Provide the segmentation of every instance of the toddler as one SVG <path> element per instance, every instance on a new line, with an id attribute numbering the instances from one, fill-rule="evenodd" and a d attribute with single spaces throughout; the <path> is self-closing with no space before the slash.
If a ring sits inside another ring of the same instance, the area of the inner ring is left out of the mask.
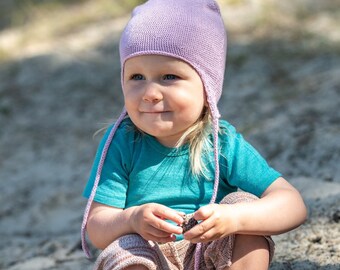
<path id="1" fill-rule="evenodd" d="M 124 109 L 115 123 L 109 127 L 98 149 L 91 175 L 84 192 L 88 200 L 82 227 L 83 248 L 89 257 L 85 239 L 85 230 L 94 246 L 103 250 L 96 262 L 96 269 L 268 269 L 274 250 L 274 244 L 270 236 L 288 231 L 300 225 L 306 219 L 306 209 L 299 192 L 283 178 L 280 173 L 270 167 L 257 151 L 226 121 L 221 120 L 217 104 L 222 92 L 227 43 L 224 25 L 217 2 L 210 0 L 150 0 L 134 9 L 132 16 L 122 34 L 120 42 L 121 80 L 124 99 Z"/>

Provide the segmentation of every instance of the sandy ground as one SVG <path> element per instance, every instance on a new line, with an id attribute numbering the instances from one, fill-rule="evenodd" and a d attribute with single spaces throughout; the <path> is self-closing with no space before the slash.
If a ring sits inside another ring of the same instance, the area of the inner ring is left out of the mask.
<path id="1" fill-rule="evenodd" d="M 52 41 L 32 44 L 17 50 L 14 57 L 0 64 L 0 269 L 17 270 L 40 269 L 91 269 L 92 262 L 87 260 L 80 249 L 80 226 L 85 203 L 81 193 L 87 179 L 99 137 L 93 138 L 93 133 L 105 123 L 117 115 L 121 107 L 117 38 L 126 18 L 94 24 L 74 33 L 56 38 Z M 241 26 L 235 22 L 247 11 L 236 10 L 226 20 L 231 26 L 229 37 L 228 60 L 224 94 L 219 104 L 223 117 L 238 127 L 249 141 L 253 143 L 275 168 L 281 171 L 302 193 L 309 209 L 309 219 L 304 225 L 293 231 L 276 237 L 277 251 L 271 269 L 340 269 L 340 81 L 340 55 L 338 35 L 321 13 L 316 12 L 313 20 L 305 27 L 309 29 L 307 41 L 286 29 L 287 33 L 279 29 L 272 29 L 271 36 L 255 30 L 251 39 L 242 28 L 252 23 L 244 19 Z"/>

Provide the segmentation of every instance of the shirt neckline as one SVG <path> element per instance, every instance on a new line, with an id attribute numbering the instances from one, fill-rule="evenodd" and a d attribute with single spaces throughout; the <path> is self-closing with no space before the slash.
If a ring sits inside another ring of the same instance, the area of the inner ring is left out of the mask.
<path id="1" fill-rule="evenodd" d="M 189 148 L 188 144 L 186 144 L 180 147 L 176 148 L 168 147 L 163 145 L 153 136 L 148 134 L 144 134 L 145 141 L 155 150 L 160 153 L 167 156 L 180 156 L 188 154 L 188 150 Z"/>

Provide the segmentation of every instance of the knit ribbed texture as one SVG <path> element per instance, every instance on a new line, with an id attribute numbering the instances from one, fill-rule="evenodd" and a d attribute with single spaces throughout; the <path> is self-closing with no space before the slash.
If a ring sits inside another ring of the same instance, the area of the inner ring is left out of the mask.
<path id="1" fill-rule="evenodd" d="M 121 77 L 123 82 L 124 65 L 126 60 L 135 56 L 152 54 L 156 55 L 171 56 L 182 60 L 188 63 L 196 70 L 200 77 L 204 86 L 208 105 L 211 113 L 213 126 L 215 174 L 214 190 L 210 203 L 214 203 L 216 198 L 219 181 L 218 140 L 218 121 L 220 114 L 217 105 L 222 93 L 223 80 L 224 76 L 227 41 L 224 25 L 217 2 L 210 0 L 149 0 L 146 3 L 135 8 L 131 18 L 123 32 L 120 41 L 120 55 L 122 75 Z M 82 227 L 82 234 L 83 246 L 85 253 L 89 256 L 88 250 L 85 243 L 85 230 L 88 214 L 96 191 L 107 150 L 112 140 L 115 131 L 118 127 L 121 121 L 117 121 L 115 127 L 108 138 L 104 148 L 101 160 L 98 167 L 95 183 L 85 211 Z M 196 265 L 195 269 L 198 269 L 201 245 L 197 245 L 196 260 Z M 125 110 L 119 119 L 122 119 L 126 114 Z"/>
<path id="2" fill-rule="evenodd" d="M 130 234 L 121 237 L 109 245 L 100 255 L 96 261 L 94 270 L 122 270 L 128 267 L 136 264 L 145 266 L 151 270 L 161 269 L 164 270 L 191 270 L 195 269 L 218 270 L 222 270 L 226 269 L 232 265 L 232 261 L 235 238 L 234 234 L 211 242 L 202 244 L 202 255 L 198 261 L 194 260 L 195 246 L 188 241 L 184 240 L 176 242 L 170 242 L 163 244 L 157 244 L 151 241 L 147 241 L 137 234 Z M 252 194 L 244 192 L 235 192 L 228 195 L 221 200 L 220 204 L 231 204 L 245 202 L 251 202 L 259 199 Z M 270 261 L 272 260 L 274 253 L 274 243 L 269 236 L 264 236 L 268 242 Z"/>
<path id="3" fill-rule="evenodd" d="M 226 48 L 226 35 L 223 21 L 221 17 L 219 8 L 215 1 L 207 0 L 149 0 L 148 2 L 134 9 L 132 16 L 123 33 L 120 42 L 120 54 L 122 69 L 126 60 L 137 55 L 156 54 L 176 57 L 183 60 L 191 65 L 199 74 L 203 82 L 207 96 L 208 102 L 213 116 L 218 118 L 220 115 L 217 107 L 217 103 L 222 93 L 222 89 L 225 66 Z"/>

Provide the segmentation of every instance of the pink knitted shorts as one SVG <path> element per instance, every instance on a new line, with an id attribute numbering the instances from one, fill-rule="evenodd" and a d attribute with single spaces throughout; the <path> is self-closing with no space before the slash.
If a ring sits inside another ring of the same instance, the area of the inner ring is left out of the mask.
<path id="1" fill-rule="evenodd" d="M 194 269 L 195 245 L 185 240 L 163 244 L 158 244 L 154 242 L 145 240 L 137 234 L 130 234 L 121 237 L 108 246 L 99 256 L 95 265 L 95 270 L 121 270 L 133 265 L 143 265 L 152 270 L 181 270 L 183 269 L 190 270 Z M 222 239 L 213 241 L 209 243 L 202 244 L 202 255 L 200 259 L 200 265 L 199 269 L 224 269 L 231 265 L 232 255 L 235 235 L 231 235 Z M 241 202 L 250 202 L 259 198 L 249 193 L 241 192 L 235 192 L 226 196 L 220 203 L 225 204 L 231 204 Z M 274 243 L 269 235 L 265 237 L 268 243 L 270 254 L 270 261 L 274 253 Z"/>

